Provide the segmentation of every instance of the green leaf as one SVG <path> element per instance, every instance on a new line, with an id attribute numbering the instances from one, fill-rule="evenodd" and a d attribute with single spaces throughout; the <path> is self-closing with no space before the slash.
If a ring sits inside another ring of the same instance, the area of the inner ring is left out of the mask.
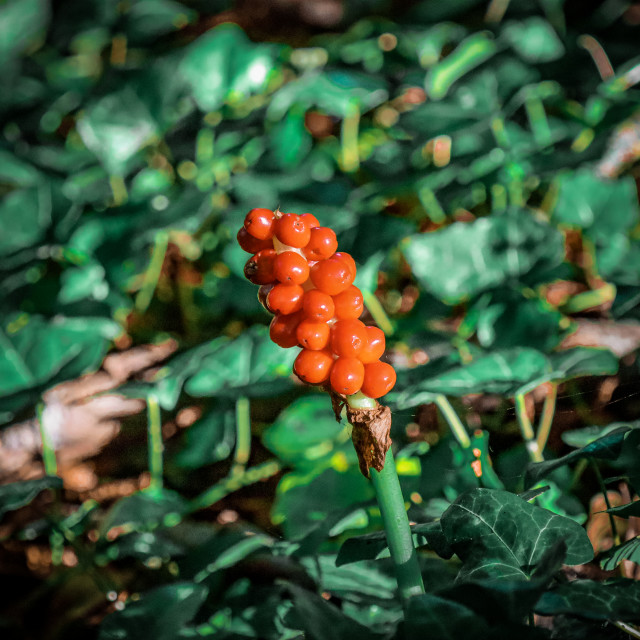
<path id="1" fill-rule="evenodd" d="M 18 56 L 33 48 L 37 44 L 41 44 L 44 40 L 51 14 L 50 4 L 47 0 L 7 0 L 0 5 L 0 65 L 4 66 L 10 59 Z"/>
<path id="2" fill-rule="evenodd" d="M 57 489 L 62 488 L 62 481 L 59 477 L 46 476 L 38 479 L 10 483 L 0 486 L 0 519 L 6 513 L 20 508 L 28 504 L 42 491 L 46 489 Z"/>
<path id="3" fill-rule="evenodd" d="M 151 637 L 155 640 L 174 640 L 185 626 L 192 621 L 208 594 L 208 589 L 202 585 L 186 582 L 178 582 L 150 589 L 137 600 L 129 601 L 122 611 L 117 611 L 106 617 L 100 628 L 98 640 L 122 640 L 133 638 Z"/>
<path id="4" fill-rule="evenodd" d="M 339 566 L 362 560 L 371 560 L 386 556 L 385 552 L 388 548 L 385 531 L 378 531 L 362 535 L 351 536 L 341 545 L 335 564 Z M 445 539 L 439 522 L 412 525 L 411 529 L 415 547 L 433 549 L 441 558 L 449 559 L 453 554 Z"/>
<path id="5" fill-rule="evenodd" d="M 429 640 L 458 640 L 462 638 L 473 640 L 487 637 L 489 626 L 481 617 L 464 605 L 433 594 L 424 594 L 410 598 L 408 604 L 405 623 L 406 638 L 429 638 Z"/>
<path id="6" fill-rule="evenodd" d="M 326 394 L 305 396 L 293 402 L 264 433 L 263 440 L 265 446 L 282 460 L 285 464 L 300 467 L 317 465 L 319 461 L 333 454 L 340 445 L 350 440 L 346 428 L 336 421 L 329 399 Z"/>
<path id="7" fill-rule="evenodd" d="M 116 502 L 106 515 L 100 526 L 102 536 L 107 535 L 110 530 L 116 528 L 125 531 L 137 530 L 135 531 L 152 530 L 161 525 L 167 525 L 176 524 L 187 510 L 187 503 L 178 493 L 164 488 L 161 492 L 144 490 L 122 498 Z"/>
<path id="8" fill-rule="evenodd" d="M 233 566 L 259 550 L 268 550 L 274 545 L 274 539 L 265 534 L 258 534 L 249 530 L 228 531 L 224 529 L 194 549 L 180 562 L 181 574 L 188 576 L 198 583 L 202 582 L 215 573 Z"/>
<path id="9" fill-rule="evenodd" d="M 508 214 L 480 219 L 472 223 L 455 223 L 439 231 L 410 236 L 401 246 L 415 277 L 425 289 L 449 304 L 456 304 L 483 291 L 498 287 L 518 277 L 527 275 L 542 265 L 546 268 L 560 264 L 564 255 L 564 240 L 561 232 L 524 210 L 512 210 Z"/>
<path id="10" fill-rule="evenodd" d="M 51 194 L 49 188 L 44 186 L 15 190 L 5 196 L 0 204 L 0 226 L 2 230 L 0 237 L 0 257 L 8 256 L 22 249 L 34 246 L 42 240 L 47 229 L 51 223 Z"/>
<path id="11" fill-rule="evenodd" d="M 217 406 L 205 414 L 189 427 L 187 431 L 185 444 L 172 460 L 179 468 L 196 469 L 225 459 L 230 455 L 235 442 L 236 424 L 235 412 L 233 408 Z"/>
<path id="12" fill-rule="evenodd" d="M 640 536 L 637 536 L 619 545 L 613 547 L 603 552 L 598 555 L 598 560 L 602 569 L 606 571 L 613 571 L 622 561 L 627 560 L 640 565 Z"/>
<path id="13" fill-rule="evenodd" d="M 548 359 L 540 352 L 532 349 L 518 348 L 517 349 L 497 351 L 478 357 L 466 365 L 454 366 L 443 372 L 424 379 L 415 385 L 411 385 L 400 394 L 397 403 L 401 409 L 432 401 L 434 394 L 461 396 L 471 393 L 499 393 L 511 396 L 524 382 L 537 377 L 550 368 Z M 426 364 L 425 373 L 430 369 Z M 414 375 L 420 370 L 414 370 Z"/>
<path id="14" fill-rule="evenodd" d="M 96 156 L 109 174 L 121 176 L 126 175 L 130 160 L 158 134 L 157 126 L 146 106 L 140 99 L 132 87 L 127 87 L 115 93 L 108 94 L 92 105 L 77 123 L 78 130 L 85 144 Z"/>
<path id="15" fill-rule="evenodd" d="M 640 501 L 634 501 L 629 503 L 611 508 L 606 510 L 607 513 L 610 513 L 616 516 L 625 518 L 632 517 L 636 517 L 640 516 Z"/>
<path id="16" fill-rule="evenodd" d="M 308 472 L 298 471 L 288 473 L 281 479 L 277 489 L 276 499 L 272 509 L 272 521 L 282 526 L 285 536 L 289 539 L 299 539 L 311 533 L 318 524 L 326 519 L 337 510 L 364 503 L 374 497 L 372 486 L 360 473 L 355 462 L 343 470 L 344 457 L 339 455 L 339 470 L 332 467 L 325 469 L 318 475 L 321 468 L 312 468 Z"/>
<path id="17" fill-rule="evenodd" d="M 610 433 L 624 427 L 636 428 L 640 427 L 640 420 L 633 422 L 615 422 L 605 426 L 594 425 L 580 429 L 565 431 L 561 434 L 562 441 L 566 444 L 572 447 L 579 448 L 584 447 L 589 444 Z"/>
<path id="18" fill-rule="evenodd" d="M 152 558 L 158 558 L 166 562 L 185 553 L 184 548 L 170 539 L 163 531 L 143 531 L 120 535 L 115 542 L 107 547 L 104 553 L 105 559 L 110 561 L 125 558 L 134 558 L 146 561 Z M 100 558 L 102 552 L 98 551 L 97 557 Z"/>
<path id="19" fill-rule="evenodd" d="M 640 621 L 640 582 L 629 580 L 620 580 L 602 583 L 589 580 L 577 580 L 564 584 L 556 585 L 544 593 L 536 606 L 535 611 L 541 615 L 549 615 L 568 614 L 580 617 L 598 620 L 616 620 L 632 622 Z"/>
<path id="20" fill-rule="evenodd" d="M 607 349 L 587 347 L 575 347 L 575 348 L 552 353 L 548 356 L 550 363 L 549 372 L 532 380 L 518 389 L 516 393 L 525 394 L 547 381 L 562 381 L 587 376 L 610 375 L 617 373 L 619 365 L 618 358 Z"/>
<path id="21" fill-rule="evenodd" d="M 393 600 L 396 596 L 397 584 L 395 579 L 380 570 L 378 563 L 362 561 L 355 565 L 346 566 L 338 564 L 336 556 L 323 554 L 316 557 L 309 557 L 301 559 L 301 563 L 306 567 L 309 574 L 316 579 L 321 588 L 341 598 L 352 598 L 361 596 L 383 600 Z"/>
<path id="22" fill-rule="evenodd" d="M 0 395 L 8 395 L 21 390 L 34 389 L 46 384 L 76 376 L 96 368 L 100 363 L 107 349 L 109 340 L 114 338 L 121 328 L 112 321 L 98 318 L 58 318 L 49 322 L 39 316 L 29 316 L 21 314 L 8 317 L 0 331 Z"/>
<path id="23" fill-rule="evenodd" d="M 267 327 L 255 326 L 235 339 L 221 346 L 215 353 L 205 356 L 200 362 L 199 370 L 187 380 L 185 387 L 186 392 L 196 397 L 209 396 L 222 396 L 235 397 L 242 394 L 252 397 L 269 395 L 290 386 L 289 379 L 293 362 L 297 354 L 295 349 L 284 350 L 270 340 Z"/>
<path id="24" fill-rule="evenodd" d="M 505 23 L 502 35 L 515 51 L 527 62 L 538 63 L 548 62 L 560 58 L 564 53 L 564 47 L 561 41 L 549 23 L 540 17 L 532 17 L 519 22 L 513 21 Z"/>
<path id="25" fill-rule="evenodd" d="M 527 470 L 525 482 L 526 486 L 530 486 L 549 474 L 556 469 L 581 459 L 591 459 L 614 460 L 620 455 L 626 434 L 630 431 L 630 427 L 621 427 L 564 456 L 555 460 L 550 460 L 538 463 L 532 463 Z"/>
<path id="26" fill-rule="evenodd" d="M 134 42 L 148 42 L 157 37 L 183 27 L 194 20 L 197 15 L 196 12 L 179 3 L 172 0 L 136 0 L 129 8 L 125 14 L 124 29 L 128 37 Z"/>
<path id="27" fill-rule="evenodd" d="M 240 104 L 253 94 L 265 92 L 270 79 L 277 68 L 275 59 L 279 48 L 270 44 L 253 44 L 236 24 L 226 23 L 215 27 L 188 46 L 180 68 L 180 72 L 191 89 L 195 102 L 202 111 L 211 111 L 219 108 L 226 102 Z"/>
<path id="28" fill-rule="evenodd" d="M 346 616 L 334 605 L 326 601 L 322 597 L 292 583 L 287 583 L 286 588 L 291 594 L 294 605 L 295 620 L 305 633 L 304 637 L 310 640 L 334 640 L 338 638 L 349 638 L 355 640 L 367 640 L 379 637 L 368 629 Z"/>
<path id="29" fill-rule="evenodd" d="M 461 495 L 441 517 L 442 529 L 449 544 L 464 563 L 457 580 L 492 578 L 528 579 L 534 566 L 538 564 L 549 547 L 559 540 L 564 540 L 568 550 L 565 562 L 569 564 L 584 564 L 593 558 L 593 549 L 584 529 L 574 521 L 530 504 L 517 496 L 505 491 L 479 488 Z"/>

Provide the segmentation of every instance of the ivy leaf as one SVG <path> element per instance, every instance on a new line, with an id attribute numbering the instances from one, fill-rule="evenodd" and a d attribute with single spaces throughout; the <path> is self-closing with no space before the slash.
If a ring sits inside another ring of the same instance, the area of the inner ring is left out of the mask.
<path id="1" fill-rule="evenodd" d="M 640 565 L 640 536 L 635 537 L 619 545 L 613 547 L 599 554 L 598 558 L 601 568 L 607 571 L 612 571 L 625 559 Z"/>
<path id="2" fill-rule="evenodd" d="M 503 215 L 479 219 L 472 223 L 457 222 L 439 231 L 410 236 L 401 246 L 416 278 L 425 289 L 449 304 L 457 304 L 483 291 L 498 287 L 511 280 L 528 274 L 540 266 L 550 267 L 561 263 L 564 256 L 564 240 L 562 234 L 547 223 L 537 220 L 531 212 L 518 209 Z"/>
<path id="3" fill-rule="evenodd" d="M 634 501 L 629 503 L 611 508 L 605 511 L 616 516 L 625 518 L 632 517 L 636 517 L 640 516 L 640 501 Z"/>
<path id="4" fill-rule="evenodd" d="M 457 580 L 489 578 L 527 579 L 548 548 L 559 540 L 564 540 L 568 548 L 566 564 L 584 564 L 593 558 L 593 549 L 584 529 L 574 521 L 530 504 L 513 494 L 500 490 L 479 488 L 461 495 L 447 510 L 441 518 L 442 529 L 449 544 L 464 563 Z"/>
<path id="5" fill-rule="evenodd" d="M 0 65 L 3 65 L 11 59 L 25 52 L 33 46 L 36 42 L 44 40 L 45 34 L 51 15 L 50 5 L 47 0 L 9 0 L 0 5 Z"/>
<path id="6" fill-rule="evenodd" d="M 543 594 L 534 610 L 541 615 L 549 615 L 568 614 L 580 617 L 598 620 L 616 620 L 632 622 L 640 621 L 640 582 L 629 580 L 619 580 L 605 583 L 588 580 L 577 580 L 564 584 L 556 585 Z"/>
<path id="7" fill-rule="evenodd" d="M 208 594 L 208 590 L 205 586 L 188 582 L 178 582 L 151 589 L 143 594 L 140 599 L 128 602 L 122 611 L 117 611 L 106 617 L 101 626 L 98 636 L 99 640 L 121 640 L 125 638 L 152 637 L 156 640 L 174 640 L 182 629 L 193 619 Z"/>
<path id="8" fill-rule="evenodd" d="M 621 427 L 595 440 L 581 448 L 574 451 L 558 459 L 531 464 L 527 470 L 525 481 L 525 486 L 530 486 L 534 484 L 542 478 L 547 476 L 554 470 L 583 458 L 590 459 L 615 460 L 620 455 L 626 434 L 631 430 L 630 427 Z"/>
<path id="9" fill-rule="evenodd" d="M 58 488 L 62 488 L 62 481 L 59 477 L 46 476 L 38 479 L 10 483 L 0 486 L 0 519 L 8 512 L 16 510 L 28 504 L 42 491 L 46 489 Z"/>

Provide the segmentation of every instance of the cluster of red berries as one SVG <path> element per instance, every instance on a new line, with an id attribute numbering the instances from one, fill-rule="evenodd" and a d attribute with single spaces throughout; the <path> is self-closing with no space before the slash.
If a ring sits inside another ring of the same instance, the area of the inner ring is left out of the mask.
<path id="1" fill-rule="evenodd" d="M 261 285 L 258 296 L 264 307 L 275 315 L 270 326 L 270 337 L 278 345 L 285 348 L 300 346 L 301 350 L 294 363 L 294 372 L 302 381 L 312 384 L 329 384 L 337 394 L 351 395 L 360 391 L 370 398 L 378 398 L 389 392 L 395 384 L 396 374 L 392 366 L 379 360 L 385 349 L 385 336 L 379 328 L 366 325 L 358 319 L 364 309 L 362 292 L 353 284 L 356 274 L 356 264 L 349 254 L 337 251 L 336 233 L 328 227 L 322 227 L 316 217 L 309 213 L 300 215 L 257 208 L 248 213 L 237 237 L 241 248 L 254 255 L 246 262 L 244 274 L 252 283 Z"/>

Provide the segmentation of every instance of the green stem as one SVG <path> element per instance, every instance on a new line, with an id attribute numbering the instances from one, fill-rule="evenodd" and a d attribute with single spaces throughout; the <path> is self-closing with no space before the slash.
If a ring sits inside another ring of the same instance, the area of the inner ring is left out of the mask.
<path id="1" fill-rule="evenodd" d="M 375 294 L 365 290 L 363 293 L 364 303 L 367 309 L 370 313 L 378 327 L 380 327 L 386 335 L 391 335 L 394 333 L 394 329 L 384 309 L 384 308 Z"/>
<path id="2" fill-rule="evenodd" d="M 534 431 L 526 410 L 525 398 L 524 394 L 517 394 L 515 397 L 515 402 L 516 414 L 521 433 L 525 442 L 526 448 L 530 458 L 534 462 L 542 462 L 544 459 L 536 441 Z"/>
<path id="3" fill-rule="evenodd" d="M 414 545 L 391 447 L 386 454 L 384 468 L 379 472 L 370 468 L 371 479 L 376 495 L 383 521 L 390 553 L 394 563 L 400 595 L 405 606 L 412 596 L 423 594 L 425 591 Z"/>
<path id="4" fill-rule="evenodd" d="M 282 468 L 282 463 L 278 460 L 269 460 L 246 470 L 241 475 L 231 476 L 227 477 L 192 500 L 189 506 L 189 512 L 191 513 L 211 506 L 233 492 L 241 488 L 271 477 L 278 473 Z"/>
<path id="5" fill-rule="evenodd" d="M 359 163 L 358 135 L 360 116 L 360 111 L 357 102 L 353 101 L 349 104 L 348 113 L 343 119 L 341 133 L 342 157 L 342 167 L 345 172 L 349 173 L 358 170 Z"/>
<path id="6" fill-rule="evenodd" d="M 608 495 L 607 489 L 596 461 L 592 459 L 591 462 L 600 488 L 606 505 L 609 511 L 612 507 Z M 614 516 L 612 513 L 608 513 L 609 518 L 615 545 L 621 545 L 621 540 L 617 530 Z"/>
<path id="7" fill-rule="evenodd" d="M 148 267 L 145 273 L 142 285 L 135 299 L 135 308 L 139 313 L 143 313 L 148 307 L 152 299 L 160 277 L 169 241 L 169 234 L 165 231 L 160 231 L 155 235 L 154 245 L 150 262 Z"/>
<path id="8" fill-rule="evenodd" d="M 631 637 L 640 639 L 640 631 L 631 625 L 624 622 L 618 621 L 611 623 L 618 628 L 625 632 Z"/>
<path id="9" fill-rule="evenodd" d="M 48 431 L 45 419 L 44 405 L 40 403 L 37 408 L 37 413 L 40 433 L 42 444 L 42 454 L 45 474 L 49 476 L 57 476 L 57 462 L 55 450 Z"/>
<path id="10" fill-rule="evenodd" d="M 449 425 L 454 436 L 462 448 L 467 449 L 472 445 L 466 429 L 455 410 L 446 397 L 442 394 L 438 394 L 435 398 L 435 402 Z"/>
<path id="11" fill-rule="evenodd" d="M 236 445 L 234 458 L 231 475 L 236 475 L 241 474 L 245 471 L 246 465 L 249 459 L 251 448 L 251 431 L 250 408 L 250 400 L 246 397 L 240 397 L 236 402 Z"/>
<path id="12" fill-rule="evenodd" d="M 557 383 L 551 383 L 551 388 L 545 399 L 536 439 L 537 447 L 540 452 L 544 452 L 550 433 L 555 413 L 557 394 Z"/>
<path id="13" fill-rule="evenodd" d="M 160 491 L 163 487 L 163 448 L 161 417 L 160 408 L 156 394 L 150 393 L 147 398 L 148 428 L 148 463 L 150 475 L 149 491 Z"/>

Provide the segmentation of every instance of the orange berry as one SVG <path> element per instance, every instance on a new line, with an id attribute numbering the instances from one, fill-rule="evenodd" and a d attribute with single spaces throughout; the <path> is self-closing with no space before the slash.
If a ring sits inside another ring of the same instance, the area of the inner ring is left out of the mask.
<path id="1" fill-rule="evenodd" d="M 307 260 L 295 251 L 284 251 L 276 256 L 274 262 L 274 274 L 276 279 L 284 284 L 302 284 L 309 278 L 309 266 Z"/>
<path id="2" fill-rule="evenodd" d="M 368 338 L 366 327 L 361 321 L 353 319 L 347 319 L 336 322 L 331 331 L 331 350 L 340 357 L 357 357 L 367 344 Z"/>
<path id="3" fill-rule="evenodd" d="M 274 313 L 287 315 L 295 312 L 301 310 L 302 306 L 304 291 L 300 285 L 296 285 L 276 284 L 268 294 L 266 300 L 268 308 Z"/>
<path id="4" fill-rule="evenodd" d="M 295 313 L 288 315 L 276 315 L 272 320 L 270 324 L 269 332 L 271 340 L 279 346 L 285 348 L 289 348 L 298 346 L 296 331 L 298 324 L 302 318 L 301 313 Z"/>
<path id="5" fill-rule="evenodd" d="M 331 369 L 330 380 L 332 389 L 337 393 L 347 395 L 351 395 L 358 392 L 362 386 L 364 378 L 364 366 L 357 358 L 343 357 L 339 357 L 333 364 Z"/>
<path id="6" fill-rule="evenodd" d="M 334 257 L 317 262 L 311 267 L 310 272 L 311 281 L 315 287 L 325 293 L 333 296 L 338 294 L 347 289 L 352 283 L 354 278 L 346 261 L 338 259 Z"/>
<path id="7" fill-rule="evenodd" d="M 316 322 L 306 319 L 298 325 L 296 334 L 299 343 L 303 348 L 315 351 L 323 349 L 328 345 L 330 334 L 330 328 L 328 324 L 324 322 Z"/>
<path id="8" fill-rule="evenodd" d="M 247 230 L 243 227 L 241 227 L 237 235 L 237 240 L 243 250 L 249 253 L 254 254 L 263 249 L 273 249 L 273 244 L 271 239 L 265 239 L 261 240 L 256 238 L 249 234 Z"/>
<path id="9" fill-rule="evenodd" d="M 275 281 L 274 265 L 277 254 L 274 249 L 263 249 L 250 258 L 246 263 L 244 269 L 244 274 L 246 278 L 254 284 L 265 285 Z"/>
<path id="10" fill-rule="evenodd" d="M 316 351 L 304 349 L 298 355 L 293 366 L 293 371 L 301 381 L 311 384 L 320 384 L 326 381 L 329 377 L 334 360 L 329 351 Z"/>
<path id="11" fill-rule="evenodd" d="M 332 256 L 336 251 L 338 244 L 335 232 L 330 228 L 318 226 L 310 229 L 310 240 L 303 250 L 304 254 L 308 259 L 313 261 L 324 260 Z"/>
<path id="12" fill-rule="evenodd" d="M 334 317 L 335 308 L 333 300 L 328 294 L 322 292 L 317 289 L 311 289 L 305 293 L 303 301 L 303 312 L 308 319 L 320 322 L 326 322 Z"/>
<path id="13" fill-rule="evenodd" d="M 378 398 L 388 393 L 394 386 L 396 382 L 396 373 L 393 367 L 389 364 L 378 360 L 374 362 L 364 365 L 364 380 L 362 384 L 362 392 L 367 396 L 373 398 Z"/>
<path id="14" fill-rule="evenodd" d="M 244 223 L 244 227 L 252 237 L 262 240 L 271 238 L 273 236 L 275 221 L 274 214 L 272 210 L 261 208 L 254 208 L 246 215 Z"/>
<path id="15" fill-rule="evenodd" d="M 318 220 L 313 214 L 309 213 L 304 213 L 300 215 L 300 218 L 304 220 L 310 228 L 318 227 L 320 226 L 320 222 Z"/>
<path id="16" fill-rule="evenodd" d="M 298 215 L 291 213 L 287 213 L 276 221 L 275 230 L 275 234 L 278 240 L 284 244 L 296 248 L 302 248 L 309 242 L 310 236 L 310 228 L 307 222 Z"/>
<path id="17" fill-rule="evenodd" d="M 363 296 L 359 288 L 351 284 L 349 288 L 333 297 L 335 308 L 335 316 L 339 319 L 358 319 L 364 309 Z"/>
<path id="18" fill-rule="evenodd" d="M 336 252 L 333 257 L 336 259 L 345 261 L 349 266 L 350 271 L 354 280 L 357 272 L 357 267 L 355 262 L 352 256 L 345 252 Z"/>
<path id="19" fill-rule="evenodd" d="M 377 327 L 373 326 L 366 326 L 367 336 L 367 343 L 360 353 L 358 354 L 358 358 L 365 364 L 372 363 L 378 360 L 384 354 L 385 348 L 385 336 L 383 331 Z"/>

